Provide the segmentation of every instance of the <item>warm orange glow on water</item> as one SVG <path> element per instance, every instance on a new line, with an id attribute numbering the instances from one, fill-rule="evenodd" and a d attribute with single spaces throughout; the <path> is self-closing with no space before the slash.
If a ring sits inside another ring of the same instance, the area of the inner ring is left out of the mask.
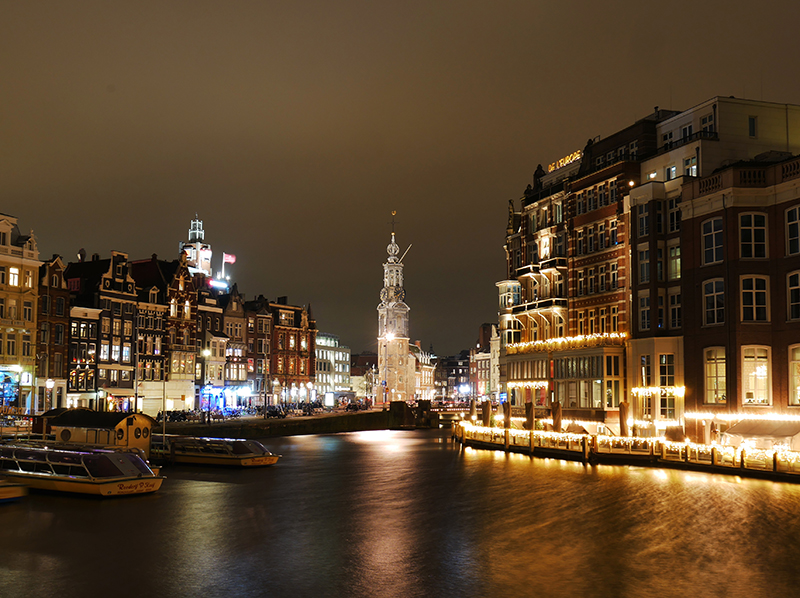
<path id="1" fill-rule="evenodd" d="M 587 464 L 463 448 L 439 430 L 354 433 L 268 439 L 266 446 L 283 457 L 277 466 L 252 472 L 182 467 L 166 468 L 167 481 L 157 495 L 109 502 L 34 494 L 23 502 L 4 506 L 4 537 L 18 548 L 7 552 L 0 594 L 59 595 L 59 580 L 70 579 L 70 595 L 93 595 L 118 583 L 118 551 L 98 550 L 88 559 L 73 547 L 76 534 L 85 542 L 104 541 L 111 530 L 127 529 L 126 545 L 141 570 L 157 573 L 137 578 L 137 593 L 170 596 L 225 595 L 282 596 L 286 595 L 407 597 L 412 596 L 695 596 L 699 587 L 748 588 L 748 595 L 793 596 L 795 584 L 794 564 L 800 557 L 795 530 L 800 529 L 800 486 L 666 469 Z"/>

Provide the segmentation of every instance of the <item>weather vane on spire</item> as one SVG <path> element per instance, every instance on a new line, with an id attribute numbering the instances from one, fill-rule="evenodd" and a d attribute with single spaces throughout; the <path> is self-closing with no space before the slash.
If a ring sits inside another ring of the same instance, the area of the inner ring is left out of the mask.
<path id="1" fill-rule="evenodd" d="M 394 210 L 391 211 L 392 219 L 392 220 L 390 224 L 392 225 L 392 233 L 395 233 L 395 219 L 396 211 Z"/>

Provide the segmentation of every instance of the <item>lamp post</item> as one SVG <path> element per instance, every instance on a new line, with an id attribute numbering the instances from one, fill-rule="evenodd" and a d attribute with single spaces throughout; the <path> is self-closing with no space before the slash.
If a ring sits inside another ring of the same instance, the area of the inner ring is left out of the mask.
<path id="1" fill-rule="evenodd" d="M 201 352 L 204 358 L 203 369 L 204 386 L 207 386 L 209 383 L 209 379 L 208 370 L 209 366 L 208 361 L 211 354 L 210 349 L 206 348 Z M 211 421 L 211 398 L 210 393 L 206 392 L 206 398 L 208 411 L 207 412 L 207 422 L 210 423 Z M 202 408 L 202 395 L 201 397 L 201 410 Z"/>
<path id="2" fill-rule="evenodd" d="M 47 411 L 52 405 L 52 397 L 53 389 L 55 385 L 55 381 L 51 378 L 47 378 L 45 385 L 47 390 L 46 394 L 44 407 L 44 411 Z"/>

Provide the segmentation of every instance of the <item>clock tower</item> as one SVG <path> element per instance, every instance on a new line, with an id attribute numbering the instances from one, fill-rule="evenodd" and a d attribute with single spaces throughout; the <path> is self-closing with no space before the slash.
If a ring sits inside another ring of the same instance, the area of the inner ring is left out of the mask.
<path id="1" fill-rule="evenodd" d="M 413 361 L 409 357 L 409 308 L 404 301 L 405 293 L 403 286 L 403 270 L 402 257 L 398 258 L 399 248 L 395 240 L 395 234 L 393 230 L 390 243 L 387 247 L 388 259 L 383 265 L 384 271 L 384 283 L 380 295 L 381 303 L 377 306 L 378 316 L 379 347 L 378 358 L 378 374 L 381 386 L 376 393 L 377 400 L 382 402 L 414 400 L 414 374 L 409 371 L 409 366 L 413 366 Z"/>

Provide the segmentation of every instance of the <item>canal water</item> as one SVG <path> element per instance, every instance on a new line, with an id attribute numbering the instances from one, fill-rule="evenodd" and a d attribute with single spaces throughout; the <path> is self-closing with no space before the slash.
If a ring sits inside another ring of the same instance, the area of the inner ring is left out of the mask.
<path id="1" fill-rule="evenodd" d="M 264 443 L 284 457 L 275 467 L 244 471 L 181 467 L 164 469 L 168 479 L 156 495 L 105 500 L 34 493 L 21 502 L 0 507 L 0 597 L 253 596 L 262 597 L 514 597 L 800 596 L 800 485 L 678 471 L 617 466 L 592 466 L 504 453 L 461 448 L 444 430 L 371 432 L 267 439 Z"/>

